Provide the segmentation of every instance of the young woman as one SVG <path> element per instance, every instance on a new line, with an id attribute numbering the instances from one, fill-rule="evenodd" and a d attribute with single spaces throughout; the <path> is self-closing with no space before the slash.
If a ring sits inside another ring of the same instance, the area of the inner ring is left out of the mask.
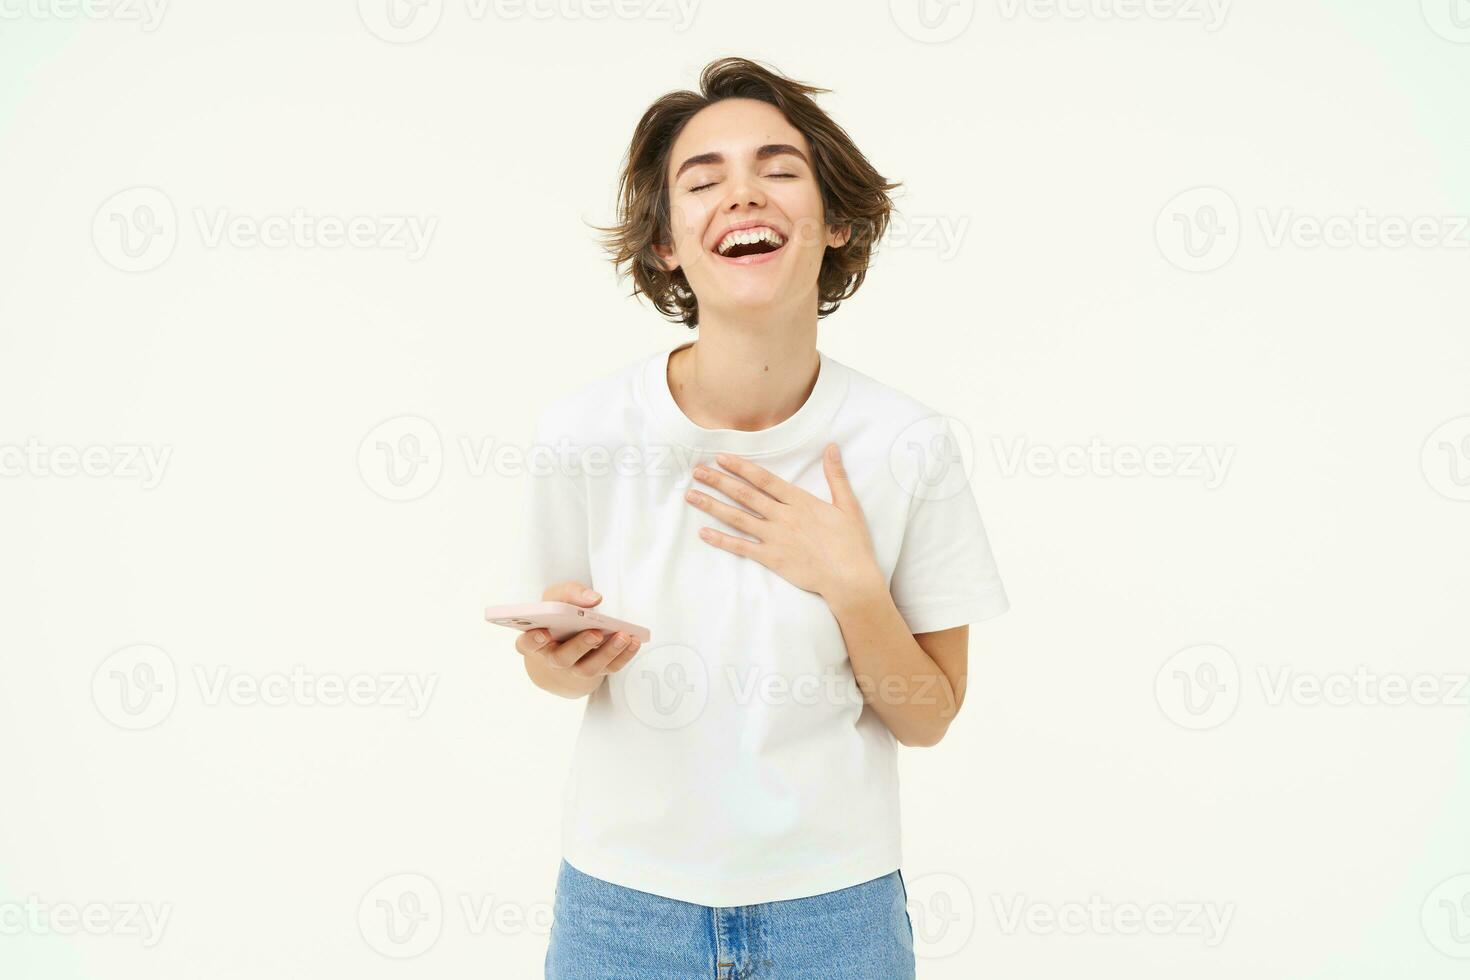
<path id="1" fill-rule="evenodd" d="M 557 453 L 528 496 L 522 569 L 528 590 L 648 626 L 651 643 L 589 630 L 558 644 L 536 630 L 516 641 L 533 683 L 562 697 L 587 699 L 566 796 L 552 932 L 545 965 L 547 978 L 647 980 L 826 978 L 899 980 L 915 976 L 913 940 L 901 870 L 896 745 L 931 746 L 941 739 L 964 699 L 968 624 L 1006 611 L 1007 601 L 963 467 L 956 465 L 953 426 L 927 406 L 818 351 L 817 323 L 857 290 L 892 209 L 888 184 L 810 96 L 821 92 L 745 59 L 724 58 L 705 67 L 699 92 L 674 92 L 655 101 L 638 124 L 621 179 L 620 224 L 607 231 L 615 260 L 662 313 L 700 331 L 697 340 L 635 360 L 550 404 L 538 421 L 536 443 Z"/>

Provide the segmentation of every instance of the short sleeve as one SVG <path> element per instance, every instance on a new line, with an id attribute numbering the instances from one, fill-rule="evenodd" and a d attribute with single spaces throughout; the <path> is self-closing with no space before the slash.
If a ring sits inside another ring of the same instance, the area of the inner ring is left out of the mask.
<path id="1" fill-rule="evenodd" d="M 505 601 L 526 602 L 540 601 L 547 586 L 569 579 L 591 585 L 589 549 L 587 487 L 574 444 L 557 434 L 549 414 L 544 413 L 537 419 L 531 444 L 527 448 L 514 574 L 516 594 Z"/>
<path id="2" fill-rule="evenodd" d="M 1005 612 L 1009 604 L 967 474 L 959 472 L 954 480 L 944 479 L 931 483 L 916 478 L 900 552 L 889 584 L 896 607 L 912 633 L 932 632 L 981 621 Z M 956 445 L 947 421 L 942 422 L 945 445 Z"/>

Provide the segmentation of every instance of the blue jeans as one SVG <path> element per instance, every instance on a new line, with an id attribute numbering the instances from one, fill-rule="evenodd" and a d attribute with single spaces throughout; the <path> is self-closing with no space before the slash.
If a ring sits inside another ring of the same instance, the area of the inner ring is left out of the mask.
<path id="1" fill-rule="evenodd" d="M 907 911 L 906 889 L 900 870 L 855 886 L 814 896 L 747 906 L 715 908 L 667 898 L 609 883 L 580 872 L 562 860 L 557 880 L 550 943 L 545 961 L 545 980 L 833 980 L 913 980 L 915 973 L 912 926 Z"/>

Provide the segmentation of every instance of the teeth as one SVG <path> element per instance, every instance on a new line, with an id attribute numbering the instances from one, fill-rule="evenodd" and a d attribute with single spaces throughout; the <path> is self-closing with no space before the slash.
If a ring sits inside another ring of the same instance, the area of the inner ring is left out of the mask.
<path id="1" fill-rule="evenodd" d="M 784 244 L 784 240 L 777 232 L 767 227 L 758 227 L 751 229 L 733 232 L 726 236 L 719 244 L 717 248 L 718 253 L 724 254 L 737 245 L 746 244 L 752 244 L 759 241 L 768 241 L 778 247 Z"/>

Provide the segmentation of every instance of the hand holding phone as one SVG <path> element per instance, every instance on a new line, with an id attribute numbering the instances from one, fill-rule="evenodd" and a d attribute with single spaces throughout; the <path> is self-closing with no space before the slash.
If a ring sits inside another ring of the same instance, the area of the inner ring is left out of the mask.
<path id="1" fill-rule="evenodd" d="M 602 598 L 578 581 L 568 581 L 551 586 L 544 592 L 542 602 L 489 607 L 484 611 L 487 621 L 523 631 L 514 647 L 526 658 L 529 671 L 533 660 L 548 670 L 536 683 L 546 686 L 542 680 L 565 671 L 576 676 L 554 681 L 558 689 L 571 687 L 575 690 L 557 692 L 571 695 L 587 693 L 587 683 L 600 684 L 602 675 L 620 671 L 652 636 L 647 629 L 591 610 Z M 538 671 L 531 670 L 534 680 Z"/>

